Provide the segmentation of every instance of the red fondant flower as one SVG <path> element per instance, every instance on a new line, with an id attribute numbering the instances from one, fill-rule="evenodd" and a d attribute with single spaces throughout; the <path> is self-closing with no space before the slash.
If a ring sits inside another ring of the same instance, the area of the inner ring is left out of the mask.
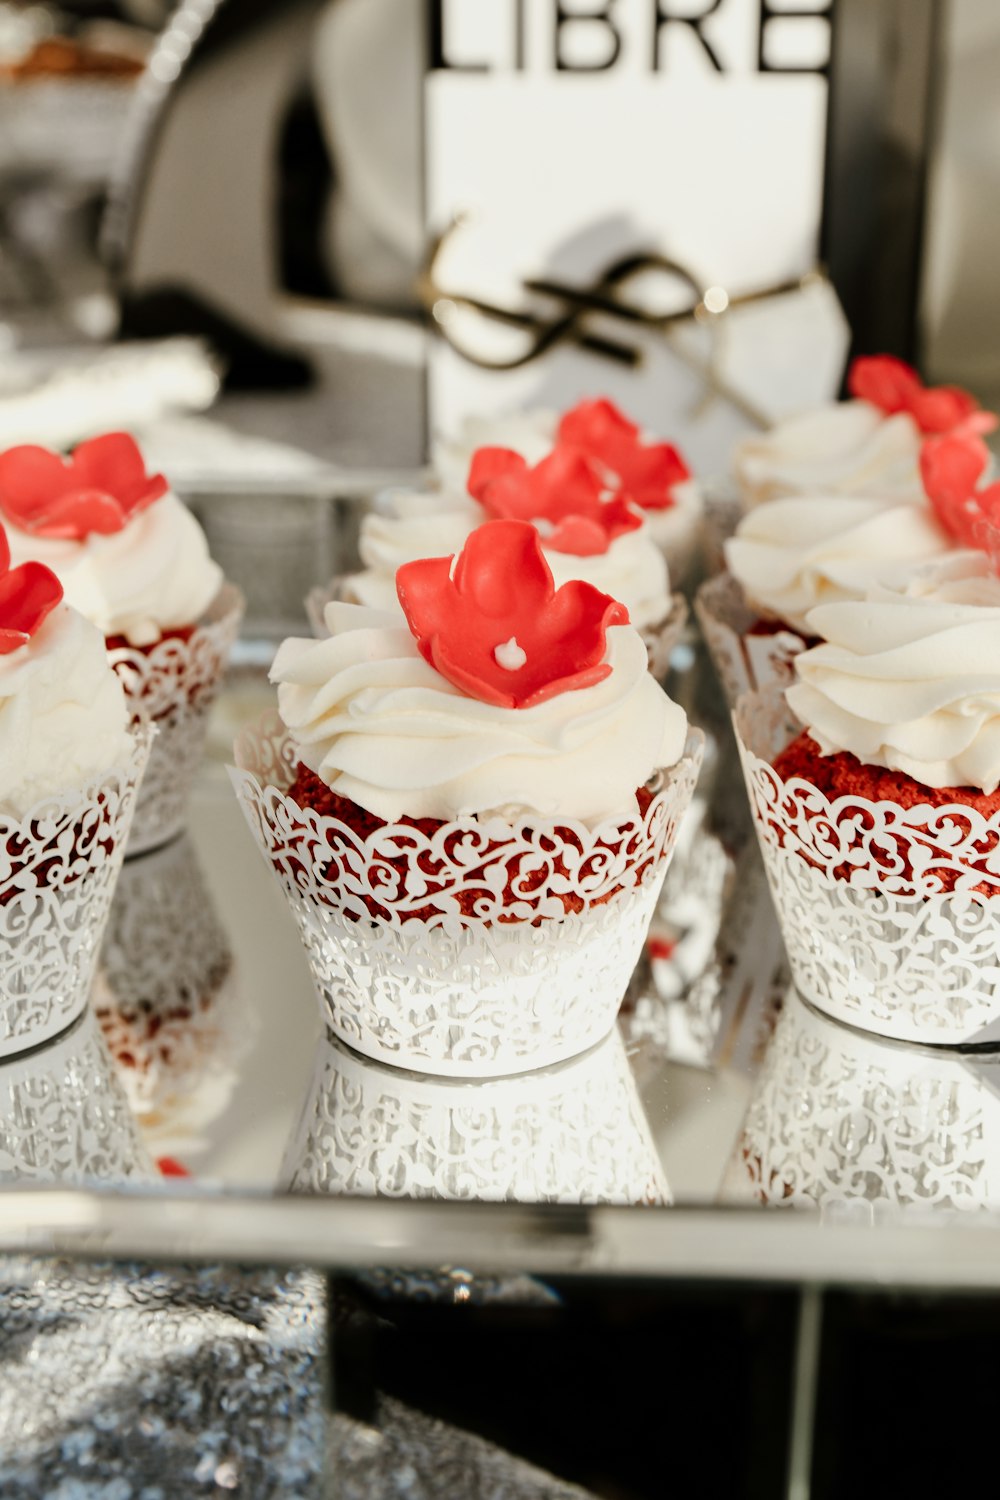
<path id="1" fill-rule="evenodd" d="M 0 508 L 9 521 L 20 529 L 43 537 L 81 540 L 91 533 L 107 534 L 122 530 L 131 518 L 167 492 L 167 481 L 161 474 L 147 475 L 140 449 L 127 433 L 110 433 L 79 445 L 68 460 L 42 447 L 33 445 L 18 446 L 0 454 Z"/>
<path id="2" fill-rule="evenodd" d="M 470 535 L 459 557 L 417 560 L 400 566 L 396 576 L 398 597 L 422 656 L 451 683 L 470 696 L 506 708 L 529 708 L 560 693 L 600 683 L 611 671 L 604 659 L 608 626 L 629 623 L 626 608 L 585 581 L 569 581 L 556 590 L 535 529 L 525 522 L 504 520 L 485 523 Z"/>
<path id="3" fill-rule="evenodd" d="M 962 433 L 927 439 L 922 447 L 920 459 L 921 475 L 925 491 L 942 523 L 961 546 L 982 547 L 996 559 L 1000 548 L 1000 483 L 994 483 L 981 489 L 977 486 L 990 461 L 989 450 L 980 438 Z"/>
<path id="4" fill-rule="evenodd" d="M 640 527 L 643 521 L 622 494 L 604 500 L 606 487 L 590 462 L 580 453 L 565 447 L 557 447 L 533 469 L 516 451 L 487 446 L 474 452 L 468 478 L 468 491 L 495 518 L 525 520 L 537 527 L 546 548 L 580 557 L 605 553 L 617 537 Z"/>
<path id="5" fill-rule="evenodd" d="M 558 432 L 559 441 L 578 450 L 601 467 L 634 503 L 645 509 L 662 510 L 676 504 L 672 491 L 675 486 L 690 479 L 690 470 L 676 447 L 666 442 L 643 444 L 638 426 L 632 422 L 608 399 L 582 401 L 562 417 Z"/>
<path id="6" fill-rule="evenodd" d="M 959 429 L 972 433 L 982 433 L 994 429 L 998 419 L 994 414 L 983 411 L 969 393 L 956 386 L 926 387 L 915 370 L 901 359 L 886 355 L 857 358 L 848 373 L 848 388 L 851 395 L 874 405 L 888 415 L 906 411 L 924 434 L 944 434 Z"/>
<path id="7" fill-rule="evenodd" d="M 0 655 L 5 655 L 28 643 L 49 613 L 63 599 L 63 588 L 57 576 L 47 567 L 35 561 L 27 562 L 10 571 L 10 553 L 6 534 L 0 526 Z"/>

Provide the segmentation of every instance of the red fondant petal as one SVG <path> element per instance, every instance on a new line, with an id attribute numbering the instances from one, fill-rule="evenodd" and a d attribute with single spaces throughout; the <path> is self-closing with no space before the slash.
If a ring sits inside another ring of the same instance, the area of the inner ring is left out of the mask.
<path id="1" fill-rule="evenodd" d="M 913 398 L 923 388 L 918 375 L 911 365 L 893 356 L 881 355 L 856 358 L 849 371 L 847 384 L 850 394 L 856 398 L 866 400 L 889 415 L 909 409 Z"/>
<path id="2" fill-rule="evenodd" d="M 948 433 L 963 423 L 977 410 L 977 403 L 968 393 L 957 387 L 944 386 L 921 390 L 914 398 L 912 412 L 917 423 L 923 433 L 932 434 Z"/>
<path id="3" fill-rule="evenodd" d="M 627 475 L 623 475 L 623 484 L 631 499 L 644 509 L 660 510 L 669 508 L 676 503 L 672 493 L 674 487 L 691 479 L 691 471 L 678 449 L 673 444 L 661 443 L 643 449 Z"/>
<path id="4" fill-rule="evenodd" d="M 582 451 L 606 461 L 638 440 L 639 432 L 637 425 L 629 420 L 614 403 L 605 398 L 583 401 L 565 413 L 560 422 L 558 432 L 559 441 L 578 448 Z"/>
<path id="5" fill-rule="evenodd" d="M 990 462 L 989 450 L 980 438 L 973 437 L 948 436 L 925 441 L 921 447 L 920 460 L 921 476 L 925 492 L 933 503 L 955 504 L 964 501 L 973 493 L 978 482 Z"/>
<path id="6" fill-rule="evenodd" d="M 422 652 L 433 667 L 448 681 L 472 698 L 499 707 L 512 709 L 518 706 L 514 689 L 516 674 L 504 672 L 501 679 L 500 670 L 492 660 L 490 651 L 479 650 L 468 635 L 463 638 L 435 636 L 430 645 L 430 652 Z"/>
<path id="7" fill-rule="evenodd" d="M 80 491 L 59 498 L 35 514 L 30 530 L 36 535 L 56 539 L 82 539 L 91 533 L 110 534 L 123 530 L 129 516 L 121 503 L 109 494 L 98 491 Z"/>
<path id="8" fill-rule="evenodd" d="M 548 534 L 543 537 L 544 545 L 553 551 L 568 555 L 582 557 L 600 555 L 608 551 L 608 531 L 597 521 L 586 516 L 572 515 L 561 522 Z"/>
<path id="9" fill-rule="evenodd" d="M 76 484 L 71 471 L 58 455 L 38 445 L 21 445 L 0 453 L 0 507 L 9 520 L 21 529 L 30 530 L 33 517 L 37 511 L 72 491 Z"/>
<path id="10" fill-rule="evenodd" d="M 29 642 L 30 638 L 29 633 L 6 628 L 0 625 L 0 655 L 9 654 Z"/>
<path id="11" fill-rule="evenodd" d="M 588 458 L 573 448 L 558 445 L 531 471 L 534 489 L 546 503 L 545 515 L 590 514 L 601 503 L 606 486 Z"/>
<path id="12" fill-rule="evenodd" d="M 470 535 L 454 567 L 454 584 L 459 597 L 466 600 L 489 619 L 509 619 L 515 607 L 525 616 L 544 608 L 554 590 L 553 576 L 539 544 L 539 537 L 534 528 L 517 522 L 503 521 L 480 527 Z"/>
<path id="13" fill-rule="evenodd" d="M 79 445 L 73 452 L 72 467 L 81 489 L 103 491 L 118 500 L 127 514 L 143 508 L 166 492 L 167 482 L 162 475 L 147 475 L 141 451 L 131 436 L 121 432 L 102 435 Z"/>
<path id="14" fill-rule="evenodd" d="M 411 632 L 425 658 L 431 662 L 430 642 L 442 627 L 448 610 L 451 579 L 452 557 L 417 560 L 403 565 L 397 570 L 396 579 L 397 596 Z"/>
<path id="15" fill-rule="evenodd" d="M 507 474 L 500 475 L 483 487 L 479 501 L 487 515 L 497 520 L 504 519 L 531 522 L 548 519 L 544 510 L 544 503 L 534 487 L 528 483 L 523 475 Z"/>
<path id="16" fill-rule="evenodd" d="M 604 501 L 605 485 L 590 459 L 576 449 L 558 446 L 532 470 L 523 462 L 518 466 L 489 460 L 496 476 L 481 484 L 478 497 L 487 513 L 499 519 L 526 521 L 539 526 L 545 547 L 578 555 L 603 554 L 616 536 L 641 525 L 641 519 L 624 501 Z"/>
<path id="17" fill-rule="evenodd" d="M 625 607 L 585 582 L 574 581 L 555 591 L 536 530 L 525 522 L 505 520 L 488 523 L 473 532 L 458 560 L 432 559 L 407 563 L 397 571 L 397 592 L 411 630 L 425 659 L 460 690 L 494 705 L 512 708 L 530 706 L 558 693 L 591 684 L 606 675 L 606 631 L 609 625 L 628 623 Z M 496 659 L 496 649 L 514 638 L 526 655 L 523 666 L 508 671 Z"/>
<path id="18" fill-rule="evenodd" d="M 600 464 L 605 471 L 614 476 L 633 501 L 644 509 L 666 509 L 674 503 L 671 491 L 674 486 L 690 478 L 690 470 L 676 447 L 667 443 L 643 444 L 638 428 L 611 401 L 600 399 L 582 402 L 564 415 L 559 428 L 559 441 L 576 448 Z"/>
<path id="19" fill-rule="evenodd" d="M 980 510 L 991 527 L 995 528 L 1000 526 L 1000 481 L 994 483 L 977 492 L 976 500 Z"/>
<path id="20" fill-rule="evenodd" d="M 30 561 L 0 576 L 0 629 L 12 634 L 23 634 L 26 640 L 36 632 L 46 617 L 63 597 L 62 585 L 54 573 L 41 563 Z"/>
<path id="21" fill-rule="evenodd" d="M 476 499 L 481 501 L 487 488 L 498 479 L 512 475 L 521 477 L 529 471 L 525 458 L 515 451 L 501 447 L 488 446 L 476 450 L 473 454 L 467 480 L 467 491 Z"/>
<path id="22" fill-rule="evenodd" d="M 1000 418 L 995 413 L 976 408 L 962 423 L 959 430 L 964 435 L 984 435 L 995 430 L 1000 423 Z"/>

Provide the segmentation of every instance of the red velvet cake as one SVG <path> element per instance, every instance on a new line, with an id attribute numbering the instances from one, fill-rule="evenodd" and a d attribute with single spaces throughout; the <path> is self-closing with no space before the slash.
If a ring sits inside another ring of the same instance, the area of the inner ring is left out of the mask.
<path id="1" fill-rule="evenodd" d="M 989 794 L 972 787 L 931 788 L 902 772 L 865 764 L 846 750 L 825 756 L 807 732 L 802 732 L 774 760 L 774 771 L 784 782 L 796 778 L 807 781 L 831 800 L 842 797 L 864 799 L 876 803 L 888 803 L 907 809 L 918 806 L 947 807 L 958 805 L 968 807 L 987 819 L 1000 811 L 1000 788 Z M 985 860 L 993 859 L 1000 840 L 996 834 L 989 834 L 982 840 L 982 860 L 973 862 L 971 867 L 990 874 Z M 958 877 L 953 871 L 943 867 L 939 872 L 940 890 L 952 890 Z M 849 881 L 857 866 L 846 863 L 831 869 L 835 878 Z M 995 870 L 990 880 L 975 888 L 987 895 L 997 895 Z M 950 857 L 948 845 L 939 845 L 941 862 L 946 866 Z M 904 852 L 901 871 L 910 877 L 913 871 Z M 893 840 L 891 833 L 886 834 L 901 854 L 905 846 L 902 840 Z M 929 836 L 925 844 L 933 850 L 933 842 Z"/>
<path id="2" fill-rule="evenodd" d="M 286 793 L 296 803 L 343 822 L 363 840 L 388 825 L 386 821 L 333 791 L 322 779 L 300 762 L 296 769 L 296 778 Z M 503 894 L 504 904 L 512 905 L 534 894 L 551 871 L 539 868 L 534 871 L 521 870 L 527 855 L 522 851 L 511 856 L 507 864 L 508 878 Z M 557 836 L 567 845 L 576 879 L 581 871 L 582 846 L 577 835 L 570 829 L 556 826 L 547 835 L 547 844 L 553 848 Z M 430 818 L 411 818 L 403 816 L 396 823 L 411 827 L 427 838 L 432 838 L 446 825 L 445 820 Z M 473 916 L 486 888 L 464 887 L 456 898 L 464 915 Z M 560 892 L 564 914 L 583 911 L 585 901 L 574 891 Z M 430 901 L 427 906 L 404 914 L 402 921 L 429 920 L 437 910 Z M 653 795 L 646 786 L 635 792 L 638 813 L 644 818 Z M 389 913 L 371 896 L 364 896 L 364 902 L 373 917 L 385 918 Z M 408 861 L 404 856 L 384 860 L 401 877 L 405 877 Z M 570 871 L 565 857 L 556 856 L 552 866 L 556 873 L 569 877 Z M 629 872 L 630 884 L 640 884 L 649 860 Z M 423 873 L 428 879 L 428 895 L 435 895 L 434 876 L 436 872 L 425 863 Z M 589 904 L 600 905 L 619 893 L 623 887 L 619 884 Z M 596 848 L 615 855 L 621 847 L 601 840 Z M 503 846 L 498 842 L 486 846 L 485 859 L 491 859 Z M 462 831 L 457 829 L 447 847 L 462 840 Z M 509 918 L 499 917 L 499 922 L 524 920 L 512 913 Z M 476 872 L 474 868 L 467 871 L 467 878 L 474 881 Z M 533 926 L 546 919 L 536 916 Z"/>

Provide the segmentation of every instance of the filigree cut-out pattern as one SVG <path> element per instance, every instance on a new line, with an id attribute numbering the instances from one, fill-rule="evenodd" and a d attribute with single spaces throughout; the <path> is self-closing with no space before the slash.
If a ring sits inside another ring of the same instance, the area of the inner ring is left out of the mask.
<path id="1" fill-rule="evenodd" d="M 10 1055 L 48 1040 L 67 1028 L 84 1008 L 149 749 L 151 730 L 144 726 L 135 730 L 129 761 L 79 790 L 39 802 L 21 819 L 0 815 L 0 1056 Z"/>
<path id="2" fill-rule="evenodd" d="M 1000 1153 L 1000 1106 L 992 1089 L 959 1058 L 946 1053 L 914 1052 L 878 1043 L 816 1015 L 793 994 L 782 1013 L 757 1080 L 738 1149 L 744 1186 L 759 1202 L 783 1206 L 809 1206 L 860 1200 L 885 1204 L 972 1210 L 997 1206 Z"/>
<path id="3" fill-rule="evenodd" d="M 777 691 L 745 696 L 734 716 L 755 825 L 797 989 L 826 1012 L 867 1029 L 904 1040 L 949 1043 L 990 1039 L 984 1031 L 1000 1020 L 1000 813 L 988 819 L 965 806 L 903 808 L 858 797 L 828 798 L 804 780 L 781 781 L 769 761 L 802 729 Z"/>
<path id="4" fill-rule="evenodd" d="M 233 783 L 255 837 L 275 871 L 297 921 L 328 1022 L 339 1037 L 379 1060 L 449 1075 L 481 1076 L 545 1066 L 581 1052 L 608 1034 L 638 955 L 684 809 L 691 799 L 704 739 L 694 731 L 682 762 L 656 785 L 646 813 L 592 831 L 568 819 L 551 822 L 462 819 L 428 836 L 407 825 L 389 825 L 363 839 L 340 820 L 298 806 L 286 796 L 297 757 L 276 712 L 238 739 Z M 512 868 L 518 872 L 513 894 L 507 893 Z"/>
<path id="5" fill-rule="evenodd" d="M 806 647 L 803 637 L 790 628 L 758 634 L 749 633 L 760 615 L 749 607 L 740 584 L 729 573 L 722 573 L 702 585 L 695 598 L 695 612 L 728 703 L 732 708 L 742 693 L 775 685 L 785 687 L 795 681 L 794 658 Z"/>
<path id="6" fill-rule="evenodd" d="M 365 1061 L 329 1038 L 318 1053 L 310 1095 L 286 1153 L 281 1180 L 291 1191 L 488 1201 L 660 1204 L 670 1198 L 620 1037 L 615 1034 L 587 1056 L 545 1073 L 469 1086 L 423 1078 Z"/>
<path id="7" fill-rule="evenodd" d="M 188 795 L 203 753 L 209 713 L 220 685 L 228 656 L 243 617 L 244 599 L 238 588 L 225 584 L 202 620 L 188 638 L 167 636 L 148 651 L 122 646 L 109 651 L 109 659 L 120 679 L 133 712 L 144 716 L 156 724 L 157 732 L 140 795 L 129 845 L 130 855 L 157 847 L 179 832 L 184 822 Z"/>
<path id="8" fill-rule="evenodd" d="M 0 1181 L 76 1183 L 154 1178 L 154 1170 L 139 1135 L 138 1128 L 91 1015 L 85 1015 L 66 1037 L 24 1059 L 5 1063 L 0 1072 Z"/>

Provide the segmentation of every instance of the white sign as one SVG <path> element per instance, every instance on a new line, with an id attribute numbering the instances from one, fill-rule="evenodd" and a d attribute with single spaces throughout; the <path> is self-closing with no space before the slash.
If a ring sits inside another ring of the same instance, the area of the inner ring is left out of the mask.
<path id="1" fill-rule="evenodd" d="M 776 0 L 431 0 L 431 55 L 426 90 L 426 201 L 428 234 L 450 231 L 434 267 L 437 315 L 457 343 L 481 360 L 510 364 L 526 357 L 568 306 L 557 294 L 526 290 L 530 282 L 601 292 L 601 276 L 624 257 L 649 251 L 678 264 L 679 274 L 651 268 L 613 290 L 621 301 L 662 313 L 693 305 L 697 290 L 716 285 L 732 296 L 779 286 L 814 269 L 821 215 L 831 29 L 831 0 L 792 5 Z M 672 424 L 714 448 L 740 419 L 710 409 L 691 415 L 705 384 L 660 338 L 621 318 L 590 312 L 541 355 L 508 372 L 485 372 L 439 341 L 429 371 L 433 427 L 449 429 L 468 411 L 501 411 L 532 403 L 562 406 L 586 394 L 609 394 L 658 431 Z M 516 316 L 511 323 L 469 307 L 466 298 Z M 616 345 L 618 359 L 593 348 L 595 339 Z M 524 312 L 538 321 L 533 329 L 515 321 Z M 644 358 L 639 370 L 625 362 L 637 350 Z M 825 395 L 796 386 L 798 400 Z M 703 335 L 702 358 L 713 353 L 710 335 Z"/>

